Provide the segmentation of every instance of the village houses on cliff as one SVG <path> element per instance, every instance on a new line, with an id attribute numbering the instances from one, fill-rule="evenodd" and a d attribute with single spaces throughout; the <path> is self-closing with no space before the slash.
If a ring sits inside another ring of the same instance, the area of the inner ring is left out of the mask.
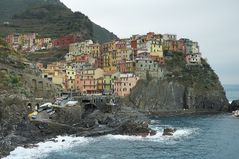
<path id="1" fill-rule="evenodd" d="M 98 93 L 103 94 L 113 94 L 119 96 L 125 96 L 129 95 L 131 91 L 136 84 L 138 80 L 150 77 L 161 79 L 164 79 L 166 73 L 165 68 L 165 61 L 174 54 L 183 53 L 185 60 L 185 64 L 190 65 L 201 65 L 201 55 L 198 43 L 191 40 L 182 38 L 178 40 L 176 35 L 170 34 L 155 34 L 154 32 L 150 32 L 145 35 L 134 35 L 129 38 L 114 40 L 103 44 L 95 43 L 92 40 L 80 41 L 78 37 L 74 35 L 69 35 L 61 37 L 57 39 L 45 38 L 40 38 L 36 33 L 22 34 L 11 34 L 6 37 L 6 41 L 16 49 L 20 49 L 26 52 L 32 52 L 43 49 L 49 49 L 54 47 L 69 46 L 69 51 L 65 56 L 65 60 L 48 64 L 45 69 L 41 63 L 36 64 L 42 73 L 42 77 L 51 81 L 55 84 L 61 86 L 64 90 L 80 92 L 82 94 L 94 94 Z"/>

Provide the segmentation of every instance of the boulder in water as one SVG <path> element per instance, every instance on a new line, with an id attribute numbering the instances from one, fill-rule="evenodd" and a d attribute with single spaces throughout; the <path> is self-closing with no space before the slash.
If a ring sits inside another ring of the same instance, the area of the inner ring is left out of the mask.
<path id="1" fill-rule="evenodd" d="M 176 128 L 165 128 L 163 132 L 163 136 L 171 136 L 176 132 Z"/>

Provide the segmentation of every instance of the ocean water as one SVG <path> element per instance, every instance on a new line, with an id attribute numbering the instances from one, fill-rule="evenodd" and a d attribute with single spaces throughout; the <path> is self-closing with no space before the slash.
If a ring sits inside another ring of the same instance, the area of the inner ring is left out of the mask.
<path id="1" fill-rule="evenodd" d="M 211 158 L 220 159 L 238 159 L 239 157 L 238 149 L 239 143 L 239 118 L 234 117 L 230 114 L 216 114 L 194 115 L 183 116 L 165 117 L 152 118 L 151 128 L 157 131 L 157 135 L 153 136 L 142 137 L 136 136 L 108 135 L 99 137 L 91 138 L 68 136 L 59 136 L 56 138 L 57 142 L 49 141 L 38 143 L 38 147 L 27 149 L 22 147 L 18 147 L 7 157 L 4 159 L 213 159 Z M 239 90 L 239 86 L 228 85 L 224 87 L 227 92 L 227 94 L 229 101 L 236 99 L 238 99 Z M 163 129 L 167 127 L 171 127 L 178 128 L 174 136 L 162 136 Z M 64 138 L 65 142 L 61 142 Z"/>
<path id="2" fill-rule="evenodd" d="M 234 85 L 230 84 L 232 85 L 227 84 L 223 85 L 223 86 L 226 92 L 226 95 L 228 99 L 230 102 L 234 100 L 239 99 L 239 85 Z"/>

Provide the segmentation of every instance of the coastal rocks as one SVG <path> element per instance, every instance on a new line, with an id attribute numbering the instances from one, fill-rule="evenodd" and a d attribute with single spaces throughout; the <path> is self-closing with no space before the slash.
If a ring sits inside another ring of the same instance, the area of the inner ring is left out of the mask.
<path id="1" fill-rule="evenodd" d="M 143 114 L 139 112 L 135 109 L 130 107 L 123 106 L 119 112 L 117 112 L 115 117 L 117 118 L 118 127 L 116 130 L 117 134 L 126 135 L 133 135 L 140 136 L 155 135 L 156 133 L 156 132 L 149 128 L 150 120 Z"/>
<path id="2" fill-rule="evenodd" d="M 233 115 L 233 116 L 238 117 L 239 117 L 239 110 L 235 110 L 237 111 L 232 111 Z"/>
<path id="3" fill-rule="evenodd" d="M 165 136 L 171 136 L 176 132 L 176 128 L 165 128 L 162 135 Z"/>
<path id="4" fill-rule="evenodd" d="M 129 105 L 129 106 L 138 108 L 142 112 L 149 114 L 157 115 L 177 114 L 191 113 L 204 112 L 216 112 L 223 111 L 228 105 L 228 101 L 226 98 L 225 93 L 222 87 L 218 86 L 213 89 L 207 90 L 202 90 L 193 87 L 189 87 L 184 84 L 177 81 L 170 81 L 155 79 L 150 80 L 140 80 L 132 91 L 129 97 L 125 99 L 125 105 Z"/>
<path id="5" fill-rule="evenodd" d="M 126 121 L 120 125 L 118 129 L 117 128 L 117 133 L 124 135 L 130 135 L 143 136 L 147 136 L 148 134 L 152 134 L 152 135 L 156 133 L 148 127 L 148 123 L 140 121 L 133 121 L 127 120 L 129 121 Z"/>
<path id="6" fill-rule="evenodd" d="M 230 112 L 234 111 L 239 110 L 239 100 L 233 100 L 231 104 L 229 106 L 229 110 L 228 108 L 229 112 Z"/>
<path id="7" fill-rule="evenodd" d="M 137 109 L 131 107 L 121 106 L 117 109 L 110 113 L 106 113 L 100 109 L 96 109 L 90 113 L 87 113 L 81 116 L 82 112 L 81 106 L 69 107 L 60 109 L 56 109 L 56 113 L 49 119 L 39 118 L 38 120 L 34 120 L 30 121 L 27 116 L 31 112 L 28 107 L 26 103 L 25 98 L 17 95 L 9 95 L 9 92 L 4 92 L 7 94 L 0 94 L 0 145 L 1 149 L 0 154 L 0 158 L 7 155 L 18 146 L 22 146 L 26 148 L 30 147 L 35 144 L 42 141 L 49 139 L 54 138 L 59 135 L 66 135 L 87 136 L 99 136 L 109 134 L 134 135 L 138 135 L 142 136 L 153 135 L 157 133 L 148 127 L 150 121 L 143 113 L 139 113 Z"/>
<path id="8" fill-rule="evenodd" d="M 59 123 L 64 124 L 70 125 L 72 126 L 79 123 L 81 120 L 82 109 L 81 106 L 77 105 L 77 106 L 68 107 L 60 108 L 55 108 L 55 111 L 56 113 L 52 115 L 52 120 Z"/>
<path id="9" fill-rule="evenodd" d="M 0 100 L 0 146 L 1 150 L 0 151 L 0 158 L 3 156 L 8 155 L 10 151 L 14 149 L 18 145 L 26 143 L 35 133 L 33 131 L 32 126 L 27 118 L 28 111 L 29 111 L 25 105 L 25 96 L 24 96 L 17 94 L 12 94 L 7 91 L 1 91 Z"/>

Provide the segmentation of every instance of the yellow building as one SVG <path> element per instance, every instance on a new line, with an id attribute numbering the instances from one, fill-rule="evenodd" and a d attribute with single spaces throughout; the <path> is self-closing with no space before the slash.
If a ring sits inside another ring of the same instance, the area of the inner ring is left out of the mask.
<path id="1" fill-rule="evenodd" d="M 71 66 L 72 65 L 67 65 L 66 68 L 67 83 L 67 89 L 70 90 L 75 90 L 76 88 L 75 83 L 76 73 L 76 69 Z"/>
<path id="2" fill-rule="evenodd" d="M 103 77 L 101 77 L 97 79 L 97 92 L 103 92 Z"/>
<path id="3" fill-rule="evenodd" d="M 108 52 L 103 54 L 103 68 L 105 72 L 114 71 L 118 70 L 117 69 L 117 58 L 116 53 L 117 55 L 116 51 L 112 52 Z"/>
<path id="4" fill-rule="evenodd" d="M 149 42 L 148 46 L 149 44 L 148 51 L 149 51 L 151 56 L 162 57 L 163 57 L 163 45 L 162 45 L 160 40 L 156 39 L 150 41 Z"/>
<path id="5" fill-rule="evenodd" d="M 98 58 L 100 55 L 100 46 L 102 46 L 98 43 L 94 44 L 89 45 L 90 55 L 94 58 Z"/>
<path id="6" fill-rule="evenodd" d="M 48 63 L 47 68 L 44 69 L 44 68 L 41 69 L 42 73 L 42 77 L 49 80 L 53 83 L 60 86 L 65 89 L 64 83 L 65 73 L 60 67 L 60 63 L 51 63 L 53 64 L 49 64 Z"/>
<path id="7" fill-rule="evenodd" d="M 135 72 L 136 66 L 135 61 L 126 61 L 126 69 L 128 73 L 134 73 Z"/>
<path id="8" fill-rule="evenodd" d="M 102 51 L 105 52 L 110 52 L 116 50 L 116 45 L 115 41 L 110 41 L 112 42 L 103 43 L 102 46 Z"/>
<path id="9" fill-rule="evenodd" d="M 56 72 L 52 79 L 52 83 L 53 83 L 60 86 L 64 89 L 66 89 L 64 83 L 65 79 L 64 81 L 65 77 L 65 73 L 61 72 L 57 72 L 57 74 Z"/>

